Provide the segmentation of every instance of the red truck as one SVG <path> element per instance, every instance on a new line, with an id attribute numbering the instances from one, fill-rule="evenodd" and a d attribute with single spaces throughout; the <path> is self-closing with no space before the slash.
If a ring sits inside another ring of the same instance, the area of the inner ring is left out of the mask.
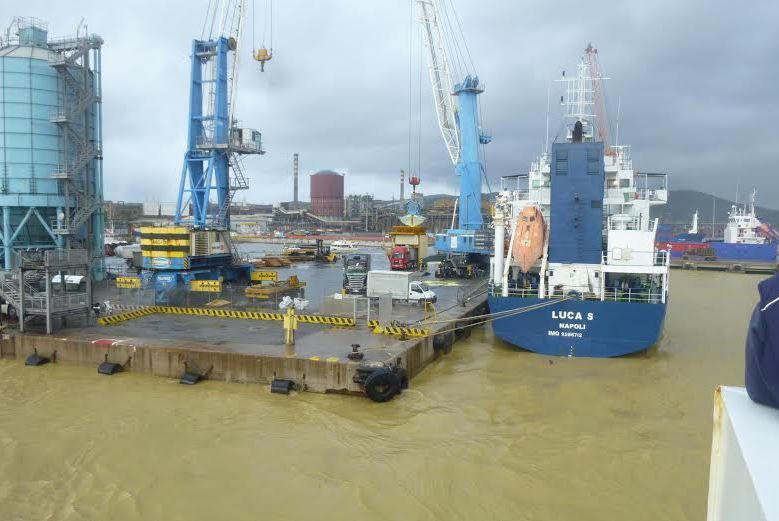
<path id="1" fill-rule="evenodd" d="M 391 270 L 398 271 L 412 271 L 417 269 L 417 250 L 408 246 L 393 246 L 389 255 L 390 266 Z"/>

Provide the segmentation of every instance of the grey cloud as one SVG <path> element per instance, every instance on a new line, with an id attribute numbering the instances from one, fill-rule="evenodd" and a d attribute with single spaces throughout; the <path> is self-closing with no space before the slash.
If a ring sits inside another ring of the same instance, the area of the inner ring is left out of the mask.
<path id="1" fill-rule="evenodd" d="M 761 205 L 778 207 L 776 128 L 779 112 L 774 100 L 777 76 L 774 53 L 779 46 L 779 34 L 773 29 L 779 10 L 777 3 L 690 0 L 651 2 L 533 2 L 452 0 L 460 13 L 473 61 L 487 88 L 481 99 L 485 125 L 495 138 L 487 148 L 488 173 L 494 189 L 500 175 L 525 170 L 544 142 L 547 87 L 565 69 L 572 72 L 588 41 L 599 47 L 601 64 L 609 77 L 607 92 L 613 119 L 618 98 L 622 104 L 621 140 L 632 145 L 637 168 L 669 171 L 673 188 L 698 188 L 733 197 L 736 185 L 759 188 Z M 237 115 L 246 125 L 262 130 L 268 154 L 245 162 L 254 185 L 246 197 L 259 203 L 291 198 L 291 155 L 299 151 L 303 171 L 348 167 L 346 191 L 370 191 L 387 197 L 398 192 L 398 169 L 407 167 L 409 122 L 409 0 L 383 2 L 360 0 L 275 0 L 274 57 L 263 74 L 248 56 L 252 24 L 245 25 Z M 47 18 L 55 34 L 70 34 L 84 15 L 91 30 L 104 36 L 104 89 L 106 197 L 116 199 L 174 199 L 184 150 L 188 88 L 188 56 L 192 37 L 199 36 L 208 1 L 132 2 L 75 1 L 66 5 L 37 0 L 4 2 L 4 13 Z M 435 123 L 427 76 L 422 73 L 422 191 L 455 190 L 455 178 Z M 552 88 L 552 132 L 558 129 L 557 91 Z M 263 25 L 258 12 L 257 31 Z"/>

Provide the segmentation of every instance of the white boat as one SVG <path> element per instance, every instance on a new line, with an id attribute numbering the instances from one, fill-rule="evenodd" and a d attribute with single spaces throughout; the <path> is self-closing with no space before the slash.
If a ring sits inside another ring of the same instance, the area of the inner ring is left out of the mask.
<path id="1" fill-rule="evenodd" d="M 330 247 L 332 253 L 348 253 L 356 251 L 356 247 L 354 243 L 346 240 L 338 240 L 332 242 Z"/>
<path id="2" fill-rule="evenodd" d="M 731 244 L 747 244 L 762 245 L 772 243 L 776 238 L 776 231 L 771 228 L 769 224 L 764 223 L 757 217 L 755 201 L 756 199 L 756 189 L 752 194 L 749 209 L 745 203 L 743 206 L 733 205 L 729 214 L 729 219 L 724 231 L 724 242 Z"/>

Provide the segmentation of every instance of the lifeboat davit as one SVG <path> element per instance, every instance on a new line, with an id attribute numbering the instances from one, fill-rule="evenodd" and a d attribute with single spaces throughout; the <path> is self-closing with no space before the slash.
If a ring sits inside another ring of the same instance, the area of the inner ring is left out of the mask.
<path id="1" fill-rule="evenodd" d="M 512 253 L 514 259 L 518 264 L 523 272 L 527 273 L 528 271 L 543 254 L 545 238 L 545 224 L 543 216 L 541 212 L 537 206 L 529 206 L 522 209 L 520 213 L 515 231 Z"/>

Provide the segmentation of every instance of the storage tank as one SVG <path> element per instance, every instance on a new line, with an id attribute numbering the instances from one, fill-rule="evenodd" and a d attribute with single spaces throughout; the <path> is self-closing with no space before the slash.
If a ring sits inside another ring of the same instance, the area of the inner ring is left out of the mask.
<path id="1" fill-rule="evenodd" d="M 317 216 L 326 217 L 343 218 L 344 212 L 344 176 L 333 171 L 328 170 L 324 170 L 312 175 L 310 179 L 311 212 Z"/>
<path id="2" fill-rule="evenodd" d="M 100 49 L 103 42 L 99 36 L 86 34 L 58 40 L 49 40 L 47 23 L 37 19 L 17 17 L 0 36 L 0 205 L 2 216 L 0 233 L 3 243 L 0 253 L 4 269 L 13 269 L 17 250 L 64 248 L 82 248 L 89 251 L 94 277 L 101 278 L 103 271 L 103 218 L 102 149 L 100 95 Z"/>

